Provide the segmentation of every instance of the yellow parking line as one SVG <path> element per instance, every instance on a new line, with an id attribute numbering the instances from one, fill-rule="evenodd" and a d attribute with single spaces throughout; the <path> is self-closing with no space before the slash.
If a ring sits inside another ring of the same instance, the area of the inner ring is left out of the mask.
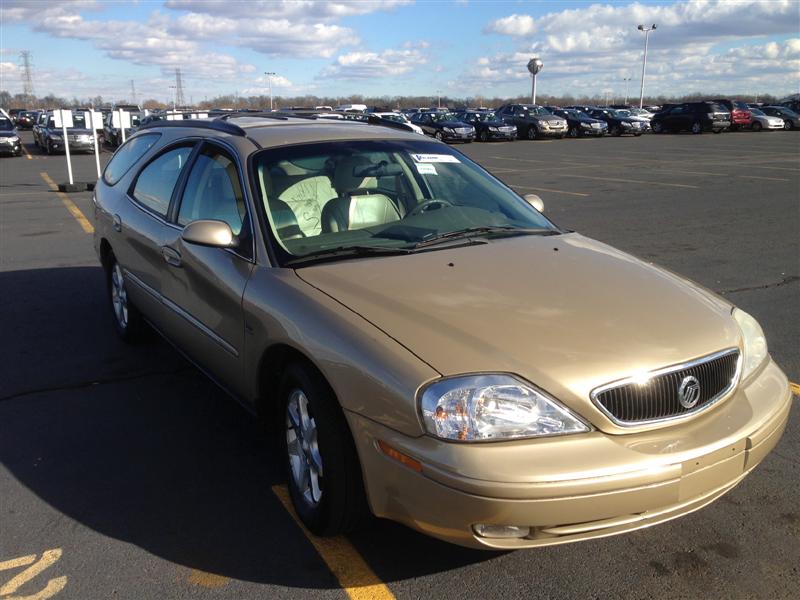
<path id="1" fill-rule="evenodd" d="M 651 181 L 638 180 L 621 178 L 611 178 L 601 177 L 570 174 L 570 177 L 594 180 L 628 183 L 641 184 L 646 186 L 651 185 L 682 188 L 699 189 L 699 186 Z"/>
<path id="2" fill-rule="evenodd" d="M 192 569 L 188 578 L 189 583 L 203 587 L 213 589 L 219 588 L 225 586 L 230 580 L 230 578 L 223 576 L 195 569 Z"/>
<path id="3" fill-rule="evenodd" d="M 790 386 L 792 393 L 798 396 L 800 396 L 800 384 L 794 383 L 795 382 L 790 382 Z"/>
<path id="4" fill-rule="evenodd" d="M 535 187 L 520 185 L 513 185 L 510 187 L 527 190 L 542 191 L 561 194 L 572 195 L 582 197 L 587 197 L 591 195 L 587 193 L 582 193 L 566 191 L 548 188 Z"/>
<path id="5" fill-rule="evenodd" d="M 57 195 L 67 209 L 78 222 L 83 229 L 87 234 L 91 234 L 94 232 L 94 228 L 77 206 L 67 195 L 61 192 L 57 191 L 58 187 L 46 172 L 41 172 L 40 174 L 44 181 L 49 185 L 51 189 L 56 190 Z"/>
<path id="6" fill-rule="evenodd" d="M 283 485 L 276 485 L 271 488 L 274 493 L 314 547 L 323 559 L 343 589 L 351 600 L 394 600 L 395 596 L 373 571 L 346 537 L 342 536 L 332 537 L 317 537 L 307 530 L 296 515 L 291 504 L 287 487 Z"/>
<path id="7" fill-rule="evenodd" d="M 774 181 L 781 181 L 786 182 L 791 180 L 784 178 L 777 178 L 760 176 L 744 175 L 739 175 L 736 177 L 743 178 Z"/>
<path id="8" fill-rule="evenodd" d="M 29 152 L 24 143 L 20 142 L 20 144 L 25 155 L 28 160 L 32 160 L 33 158 L 31 154 Z"/>

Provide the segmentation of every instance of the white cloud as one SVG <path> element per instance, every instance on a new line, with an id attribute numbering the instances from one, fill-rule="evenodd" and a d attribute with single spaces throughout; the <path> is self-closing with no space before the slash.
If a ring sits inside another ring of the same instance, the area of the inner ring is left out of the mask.
<path id="1" fill-rule="evenodd" d="M 429 59 L 425 51 L 428 47 L 427 41 L 417 43 L 406 43 L 399 49 L 389 49 L 379 52 L 357 51 L 338 56 L 332 65 L 323 70 L 321 77 L 349 80 L 358 79 L 368 79 L 375 80 L 388 77 L 396 77 L 408 74 L 420 67 L 427 64 Z"/>
<path id="2" fill-rule="evenodd" d="M 411 4 L 413 0 L 364 0 L 341 2 L 321 0 L 251 0 L 247 2 L 232 2 L 228 0 L 166 0 L 165 7 L 173 9 L 208 14 L 214 16 L 225 15 L 238 19 L 250 19 L 266 16 L 271 19 L 290 19 L 295 22 L 320 22 L 393 9 L 400 6 Z"/>

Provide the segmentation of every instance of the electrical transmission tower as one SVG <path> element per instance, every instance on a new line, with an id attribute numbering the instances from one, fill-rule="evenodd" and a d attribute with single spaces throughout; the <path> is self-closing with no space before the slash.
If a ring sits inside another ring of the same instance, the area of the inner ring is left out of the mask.
<path id="1" fill-rule="evenodd" d="M 23 94 L 29 102 L 33 100 L 34 96 L 34 91 L 33 82 L 31 52 L 26 50 L 20 51 L 21 74 L 23 86 Z"/>
<path id="2" fill-rule="evenodd" d="M 175 101 L 177 106 L 184 106 L 185 104 L 184 94 L 183 87 L 182 76 L 180 67 L 177 67 L 175 71 L 176 80 L 176 84 Z"/>
<path id="3" fill-rule="evenodd" d="M 135 87 L 134 80 L 130 80 L 131 90 L 131 103 L 133 104 L 137 104 L 137 100 Z"/>

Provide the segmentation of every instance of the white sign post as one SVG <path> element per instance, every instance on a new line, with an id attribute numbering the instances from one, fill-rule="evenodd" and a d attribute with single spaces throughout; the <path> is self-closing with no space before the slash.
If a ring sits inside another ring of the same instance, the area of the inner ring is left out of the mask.
<path id="1" fill-rule="evenodd" d="M 119 109 L 117 113 L 118 115 L 119 126 L 121 134 L 121 143 L 125 143 L 126 139 L 125 134 L 126 129 L 131 127 L 131 115 L 129 112 Z"/>
<path id="2" fill-rule="evenodd" d="M 90 124 L 90 128 L 93 141 L 97 174 L 98 180 L 101 174 L 99 156 L 97 129 L 96 123 L 102 123 L 102 114 L 96 111 L 92 110 L 85 113 L 86 117 L 85 118 Z"/>
<path id="3" fill-rule="evenodd" d="M 62 127 L 62 132 L 66 159 L 67 163 L 69 183 L 70 185 L 74 185 L 69 146 L 69 142 L 67 129 L 73 127 L 72 111 L 70 110 L 61 109 L 58 111 L 54 111 L 55 127 Z"/>

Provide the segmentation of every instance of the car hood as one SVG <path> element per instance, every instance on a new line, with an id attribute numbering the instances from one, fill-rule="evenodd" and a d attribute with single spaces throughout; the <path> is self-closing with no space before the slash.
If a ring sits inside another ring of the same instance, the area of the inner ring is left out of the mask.
<path id="1" fill-rule="evenodd" d="M 15 131 L 0 131 L 0 137 L 5 138 L 18 136 L 18 132 L 14 130 Z"/>
<path id="2" fill-rule="evenodd" d="M 739 345 L 739 331 L 730 315 L 731 305 L 696 285 L 606 245 L 575 233 L 556 236 L 526 236 L 494 240 L 490 242 L 401 256 L 360 259 L 311 266 L 297 270 L 297 276 L 368 320 L 443 375 L 477 372 L 508 372 L 517 374 L 552 394 L 604 431 L 621 432 L 591 402 L 590 393 L 595 387 L 638 373 L 675 364 Z"/>
<path id="3" fill-rule="evenodd" d="M 448 127 L 452 128 L 457 127 L 461 128 L 464 127 L 472 128 L 471 124 L 459 121 L 440 121 L 433 124 L 440 127 Z"/>

